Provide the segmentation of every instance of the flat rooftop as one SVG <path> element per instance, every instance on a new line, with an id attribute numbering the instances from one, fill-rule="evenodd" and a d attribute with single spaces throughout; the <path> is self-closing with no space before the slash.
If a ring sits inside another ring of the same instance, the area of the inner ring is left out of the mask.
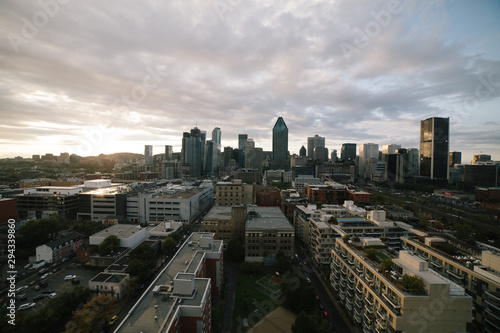
<path id="1" fill-rule="evenodd" d="M 137 225 L 121 224 L 116 224 L 114 225 L 109 227 L 97 233 L 90 236 L 91 237 L 104 237 L 104 238 L 111 235 L 115 235 L 119 238 L 126 239 L 131 237 L 135 234 L 136 234 L 144 228 L 141 227 Z"/>
<path id="2" fill-rule="evenodd" d="M 173 281 L 177 273 L 188 273 L 194 270 L 203 256 L 199 251 L 221 251 L 222 241 L 213 240 L 211 248 L 201 248 L 199 245 L 200 238 L 204 235 L 214 235 L 211 233 L 195 232 L 190 235 L 167 265 L 160 273 L 129 312 L 124 320 L 114 332 L 117 333 L 152 333 L 165 332 L 169 322 L 172 320 L 177 308 L 180 304 L 178 298 L 172 297 L 165 295 L 158 295 L 153 292 L 154 287 L 159 285 L 168 286 L 173 285 Z M 195 278 L 195 288 L 196 292 L 193 297 L 182 298 L 182 306 L 200 306 L 203 297 L 210 285 L 210 279 L 206 278 Z M 162 330 L 162 323 L 167 323 Z"/>
<path id="3" fill-rule="evenodd" d="M 255 230 L 264 229 L 274 230 L 277 229 L 289 229 L 294 230 L 294 228 L 285 216 L 281 210 L 277 207 L 248 207 L 247 211 L 246 230 L 257 229 Z"/>
<path id="4" fill-rule="evenodd" d="M 176 188 L 171 188 L 163 192 L 154 193 L 152 197 L 156 199 L 188 199 L 205 190 L 207 189 L 205 188 L 193 187 L 189 186 L 185 187 L 184 186 Z"/>
<path id="5" fill-rule="evenodd" d="M 89 282 L 105 282 L 118 283 L 120 282 L 129 276 L 128 274 L 114 273 L 99 273 L 99 274 L 92 278 Z"/>
<path id="6" fill-rule="evenodd" d="M 216 206 L 214 205 L 210 210 L 204 217 L 204 220 L 215 219 L 220 220 L 224 219 L 231 220 L 232 214 L 232 208 L 228 206 Z"/>

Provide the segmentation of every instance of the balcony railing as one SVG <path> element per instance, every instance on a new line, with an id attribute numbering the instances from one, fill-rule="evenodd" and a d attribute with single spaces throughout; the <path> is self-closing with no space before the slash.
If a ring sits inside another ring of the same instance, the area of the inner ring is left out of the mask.
<path id="1" fill-rule="evenodd" d="M 401 307 L 398 303 L 395 298 L 389 296 L 386 294 L 382 294 L 383 298 L 395 309 L 400 309 Z"/>
<path id="2" fill-rule="evenodd" d="M 451 276 L 457 279 L 462 280 L 464 279 L 464 276 L 460 275 L 459 275 L 456 273 L 450 270 L 446 270 L 447 273 Z"/>
<path id="3" fill-rule="evenodd" d="M 354 259 L 350 259 L 349 258 L 348 263 L 350 266 L 354 266 L 355 262 Z"/>
<path id="4" fill-rule="evenodd" d="M 366 313 L 371 314 L 373 314 L 374 310 L 373 310 L 372 306 L 371 306 L 367 304 L 366 306 L 365 304 Z"/>
<path id="5" fill-rule="evenodd" d="M 358 284 L 356 287 L 356 291 L 359 293 L 363 293 L 363 288 L 361 284 Z"/>
<path id="6" fill-rule="evenodd" d="M 360 276 L 363 272 L 363 268 L 358 266 L 356 267 L 356 271 Z"/>
<path id="7" fill-rule="evenodd" d="M 378 309 L 377 314 L 381 319 L 386 319 L 387 315 L 385 311 L 383 312 L 379 310 Z"/>
<path id="8" fill-rule="evenodd" d="M 373 300 L 374 299 L 368 298 L 365 299 L 366 303 L 370 306 L 373 306 L 374 303 Z"/>

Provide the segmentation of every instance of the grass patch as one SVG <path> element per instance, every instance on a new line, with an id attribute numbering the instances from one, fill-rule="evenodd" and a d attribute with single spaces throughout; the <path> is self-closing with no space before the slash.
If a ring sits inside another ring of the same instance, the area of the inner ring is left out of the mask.
<path id="1" fill-rule="evenodd" d="M 383 253 L 379 251 L 378 250 L 376 255 L 382 262 L 385 259 L 391 259 Z"/>
<path id="2" fill-rule="evenodd" d="M 274 266 L 270 268 L 265 267 L 262 272 L 258 273 L 245 274 L 240 271 L 237 272 L 237 283 L 235 305 L 233 316 L 233 325 L 231 332 L 237 332 L 238 328 L 241 324 L 244 318 L 248 318 L 248 323 L 254 323 L 258 322 L 257 318 L 257 314 L 253 313 L 254 310 L 258 309 L 257 304 L 261 305 L 265 301 L 273 303 L 273 300 L 268 296 L 257 289 L 256 282 L 260 279 L 269 274 L 273 274 L 275 270 Z"/>

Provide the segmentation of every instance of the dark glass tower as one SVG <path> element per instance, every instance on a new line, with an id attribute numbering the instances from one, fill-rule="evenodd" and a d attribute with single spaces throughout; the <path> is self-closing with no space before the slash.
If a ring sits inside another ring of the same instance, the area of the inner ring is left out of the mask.
<path id="1" fill-rule="evenodd" d="M 449 118 L 443 118 L 433 117 L 421 121 L 420 148 L 420 176 L 428 177 L 432 179 L 448 179 L 449 161 Z"/>
<path id="2" fill-rule="evenodd" d="M 344 143 L 343 145 L 342 143 L 341 154 L 341 159 L 344 161 L 351 160 L 355 160 L 356 158 L 356 144 L 354 143 Z"/>
<path id="3" fill-rule="evenodd" d="M 276 122 L 273 128 L 273 150 L 273 162 L 274 168 L 279 169 L 289 169 L 288 158 L 288 129 L 282 117 L 279 117 Z"/>

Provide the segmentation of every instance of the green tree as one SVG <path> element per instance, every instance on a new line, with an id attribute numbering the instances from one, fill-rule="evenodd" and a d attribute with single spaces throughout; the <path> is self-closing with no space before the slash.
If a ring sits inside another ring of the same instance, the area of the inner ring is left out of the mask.
<path id="1" fill-rule="evenodd" d="M 177 242 L 171 237 L 166 237 L 164 241 L 162 243 L 162 249 L 167 252 L 169 252 L 173 250 L 177 244 Z"/>
<path id="2" fill-rule="evenodd" d="M 104 229 L 104 225 L 100 223 L 88 220 L 79 223 L 74 226 L 74 230 L 88 237 L 103 229 Z"/>
<path id="3" fill-rule="evenodd" d="M 99 326 L 99 322 L 102 318 L 106 323 L 117 309 L 116 298 L 103 294 L 99 294 L 91 299 L 91 300 L 84 305 L 82 309 L 74 312 L 72 320 L 66 324 L 66 333 L 89 333 L 98 331 Z"/>
<path id="4" fill-rule="evenodd" d="M 473 228 L 472 227 L 469 223 L 462 222 L 454 225 L 454 228 L 456 232 L 456 237 L 461 240 L 463 240 L 467 239 L 471 237 L 471 233 L 473 232 Z"/>
<path id="5" fill-rule="evenodd" d="M 365 254 L 368 259 L 373 260 L 377 257 L 377 253 L 378 253 L 376 249 L 373 248 L 369 248 L 365 250 Z"/>
<path id="6" fill-rule="evenodd" d="M 99 248 L 100 252 L 104 254 L 108 254 L 112 252 L 113 250 L 119 246 L 120 242 L 120 241 L 116 235 L 111 235 L 109 236 L 108 236 L 100 243 Z"/>
<path id="7" fill-rule="evenodd" d="M 386 270 L 391 271 L 394 266 L 394 262 L 389 258 L 382 260 L 382 263 L 381 268 L 384 272 Z"/>
<path id="8" fill-rule="evenodd" d="M 156 253 L 155 252 L 152 247 L 146 244 L 141 244 L 132 250 L 129 254 L 130 259 L 133 260 L 137 259 L 140 260 L 150 260 L 154 258 Z"/>
<path id="9" fill-rule="evenodd" d="M 402 275 L 401 284 L 405 289 L 408 289 L 411 293 L 421 294 L 425 292 L 425 284 L 421 278 L 417 276 L 411 276 L 407 274 Z"/>
<path id="10" fill-rule="evenodd" d="M 173 238 L 176 242 L 179 242 L 182 237 L 181 236 L 178 232 L 173 232 L 169 234 L 169 237 Z"/>

